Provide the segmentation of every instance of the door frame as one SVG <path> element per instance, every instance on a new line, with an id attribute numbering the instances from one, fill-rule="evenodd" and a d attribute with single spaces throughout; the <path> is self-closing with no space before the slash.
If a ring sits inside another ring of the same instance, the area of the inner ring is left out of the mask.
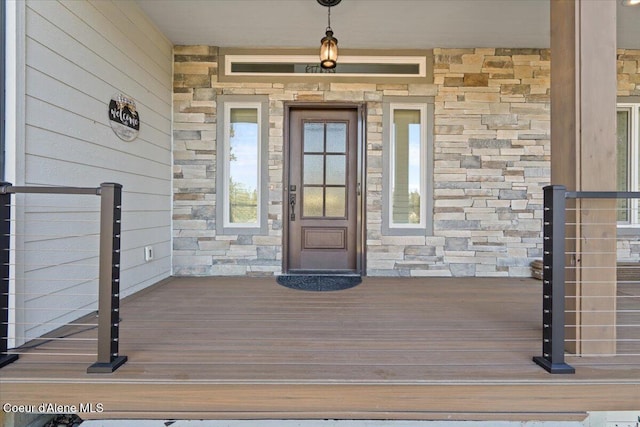
<path id="1" fill-rule="evenodd" d="M 286 101 L 284 105 L 283 144 L 283 160 L 284 164 L 283 173 L 283 230 L 282 253 L 282 268 L 283 274 L 287 274 L 289 270 L 289 227 L 290 207 L 288 201 L 290 170 L 290 114 L 292 110 L 356 110 L 358 119 L 357 128 L 357 183 L 360 187 L 360 193 L 357 197 L 356 236 L 356 272 L 362 276 L 366 275 L 366 173 L 365 137 L 366 123 L 366 104 L 362 102 L 306 102 Z"/>

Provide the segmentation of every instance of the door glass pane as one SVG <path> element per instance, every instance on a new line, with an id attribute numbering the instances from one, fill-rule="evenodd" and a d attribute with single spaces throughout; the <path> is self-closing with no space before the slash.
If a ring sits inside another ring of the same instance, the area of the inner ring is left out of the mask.
<path id="1" fill-rule="evenodd" d="M 308 217 L 319 217 L 323 216 L 323 187 L 304 187 L 303 194 L 303 216 Z"/>
<path id="2" fill-rule="evenodd" d="M 393 132 L 392 163 L 392 224 L 421 224 L 421 201 L 423 194 L 421 162 L 421 115 L 420 110 L 394 110 Z"/>
<path id="3" fill-rule="evenodd" d="M 258 113 L 257 108 L 232 108 L 230 112 L 229 133 L 229 146 L 227 156 L 229 163 L 228 194 L 228 219 L 230 224 L 257 224 L 258 218 L 259 154 Z"/>
<path id="4" fill-rule="evenodd" d="M 342 153 L 346 152 L 347 127 L 346 123 L 327 123 L 327 152 L 337 152 Z"/>
<path id="5" fill-rule="evenodd" d="M 328 217 L 346 217 L 346 194 L 345 187 L 326 187 L 326 210 L 325 215 Z"/>
<path id="6" fill-rule="evenodd" d="M 617 191 L 629 191 L 629 132 L 629 111 L 617 111 Z M 629 222 L 628 209 L 628 200 L 622 199 L 617 200 L 618 210 L 617 217 L 618 221 Z"/>
<path id="7" fill-rule="evenodd" d="M 304 177 L 303 184 L 308 185 L 323 185 L 324 168 L 323 161 L 324 155 L 311 155 L 305 154 L 304 157 L 304 165 L 303 163 Z"/>
<path id="8" fill-rule="evenodd" d="M 346 155 L 327 155 L 326 158 L 326 185 L 346 185 Z"/>
<path id="9" fill-rule="evenodd" d="M 324 123 L 312 123 L 308 122 L 304 124 L 304 133 L 303 137 L 304 143 L 304 152 L 324 152 Z"/>

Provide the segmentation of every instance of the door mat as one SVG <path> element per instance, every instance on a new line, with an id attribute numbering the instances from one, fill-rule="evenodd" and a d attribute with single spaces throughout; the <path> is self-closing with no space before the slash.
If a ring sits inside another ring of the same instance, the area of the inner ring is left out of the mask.
<path id="1" fill-rule="evenodd" d="M 279 275 L 276 280 L 279 284 L 292 289 L 311 291 L 334 291 L 348 289 L 358 285 L 362 282 L 361 276 L 349 275 L 350 276 L 330 275 Z"/>

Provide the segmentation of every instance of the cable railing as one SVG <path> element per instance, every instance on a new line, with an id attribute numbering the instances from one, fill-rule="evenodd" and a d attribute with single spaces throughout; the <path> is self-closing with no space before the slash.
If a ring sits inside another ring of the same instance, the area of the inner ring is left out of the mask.
<path id="1" fill-rule="evenodd" d="M 87 368 L 87 373 L 111 373 L 127 361 L 127 357 L 119 354 L 120 294 L 120 268 L 122 185 L 114 183 L 104 183 L 99 187 L 46 187 L 14 186 L 9 183 L 0 183 L 0 368 L 17 360 L 21 355 L 40 356 L 96 357 L 96 361 Z M 38 195 L 39 203 L 28 204 L 30 219 L 16 214 L 18 205 L 14 199 L 18 195 Z M 80 196 L 99 196 L 99 209 L 74 200 L 77 205 L 63 204 L 60 199 L 63 195 Z M 46 195 L 55 197 L 48 205 Z M 97 329 L 97 336 L 86 333 Z M 25 224 L 29 225 L 29 233 L 24 232 Z"/>
<path id="2" fill-rule="evenodd" d="M 631 228 L 619 233 L 618 221 L 622 218 L 637 214 L 622 201 L 640 198 L 640 192 L 613 192 L 591 191 L 569 192 L 564 186 L 552 185 L 544 188 L 543 237 L 543 319 L 542 356 L 534 357 L 535 362 L 551 373 L 558 374 L 575 373 L 575 368 L 566 362 L 565 356 L 594 357 L 640 356 L 640 249 L 640 232 L 635 234 Z M 637 247 L 632 254 L 631 246 Z"/>

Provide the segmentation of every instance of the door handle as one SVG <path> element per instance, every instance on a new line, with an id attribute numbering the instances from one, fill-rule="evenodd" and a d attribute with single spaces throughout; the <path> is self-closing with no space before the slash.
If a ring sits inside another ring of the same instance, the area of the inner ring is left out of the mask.
<path id="1" fill-rule="evenodd" d="M 291 221 L 295 221 L 295 212 L 296 198 L 296 194 L 292 193 L 289 194 L 290 214 L 290 219 Z"/>

